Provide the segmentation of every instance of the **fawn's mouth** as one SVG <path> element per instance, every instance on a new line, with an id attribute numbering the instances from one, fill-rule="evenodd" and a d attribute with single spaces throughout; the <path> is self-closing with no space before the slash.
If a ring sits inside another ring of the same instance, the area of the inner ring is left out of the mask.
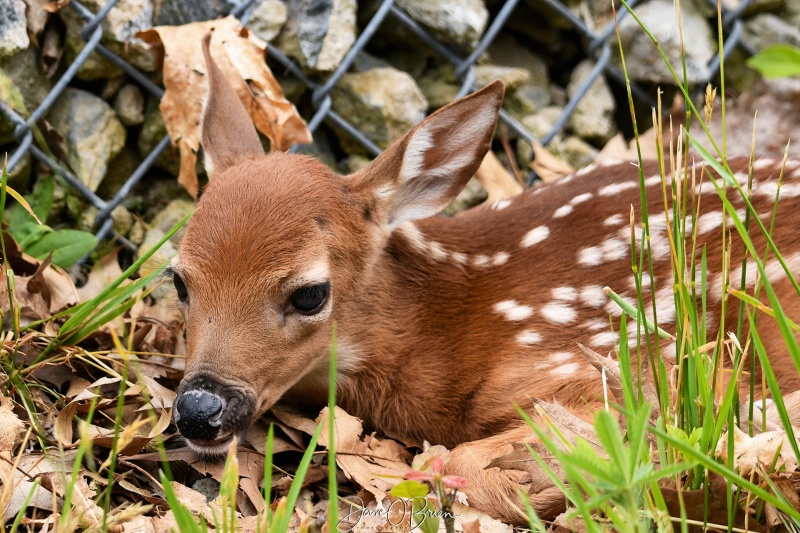
<path id="1" fill-rule="evenodd" d="M 225 455 L 228 451 L 229 446 L 234 437 L 233 432 L 227 435 L 213 440 L 208 440 L 186 439 L 189 448 L 194 451 L 203 456 L 214 456 Z"/>

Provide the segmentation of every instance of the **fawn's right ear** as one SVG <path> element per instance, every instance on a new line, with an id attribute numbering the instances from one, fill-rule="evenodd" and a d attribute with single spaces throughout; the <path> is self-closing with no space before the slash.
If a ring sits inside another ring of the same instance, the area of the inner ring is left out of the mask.
<path id="1" fill-rule="evenodd" d="M 405 222 L 432 216 L 448 205 L 464 187 L 480 165 L 490 147 L 497 123 L 505 87 L 501 81 L 496 80 L 479 91 L 445 106 L 428 117 L 404 137 L 390 146 L 369 165 L 348 179 L 350 192 L 363 203 L 375 206 L 382 225 L 390 232 Z"/>
<path id="2" fill-rule="evenodd" d="M 210 180 L 219 173 L 247 158 L 263 154 L 263 150 L 253 123 L 240 99 L 212 57 L 210 50 L 211 32 L 204 36 L 202 43 L 207 69 L 207 76 L 209 84 L 209 93 L 203 107 L 201 137 L 204 154 L 204 165 Z"/>

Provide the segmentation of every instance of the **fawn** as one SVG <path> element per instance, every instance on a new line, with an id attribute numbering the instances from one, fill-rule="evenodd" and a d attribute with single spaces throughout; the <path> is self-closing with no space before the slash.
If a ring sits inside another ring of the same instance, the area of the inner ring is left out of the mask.
<path id="1" fill-rule="evenodd" d="M 513 405 L 530 406 L 532 398 L 554 401 L 584 420 L 604 404 L 601 376 L 580 354 L 576 340 L 603 354 L 613 350 L 617 339 L 608 316 L 619 317 L 620 310 L 602 291 L 606 285 L 629 299 L 636 294 L 631 280 L 629 211 L 639 203 L 638 168 L 628 163 L 594 166 L 511 199 L 475 208 L 450 218 L 435 216 L 466 185 L 490 147 L 505 89 L 499 81 L 436 111 L 359 172 L 343 178 L 312 157 L 263 152 L 258 136 L 239 99 L 214 62 L 204 40 L 210 90 L 201 127 L 209 182 L 170 269 L 186 318 L 187 360 L 174 411 L 175 422 L 191 448 L 206 454 L 222 454 L 233 436 L 246 433 L 250 424 L 279 400 L 324 405 L 327 397 L 328 360 L 333 322 L 338 324 L 338 405 L 386 435 L 455 447 L 446 468 L 471 480 L 466 490 L 470 504 L 498 518 L 517 523 L 526 520 L 514 504 L 523 473 L 484 467 L 513 443 L 532 440 Z M 667 328 L 675 321 L 669 245 L 656 165 L 646 166 L 657 306 L 659 324 Z M 718 196 L 708 182 L 699 187 L 703 209 L 695 223 L 699 239 L 707 239 L 710 300 L 722 298 L 720 237 L 725 225 Z M 775 322 L 764 319 L 762 335 L 780 383 L 789 390 L 800 388 L 800 377 L 787 356 Z M 753 201 L 759 213 L 770 215 L 780 161 L 757 161 Z M 780 212 L 800 210 L 800 173 L 798 161 L 789 161 Z M 565 507 L 562 494 L 550 485 L 528 495 L 536 511 L 547 518 Z M 789 316 L 800 316 L 800 302 L 782 270 L 768 267 Z M 800 250 L 800 237 L 793 226 L 779 223 L 773 236 L 780 250 Z M 742 243 L 734 238 L 731 265 L 741 264 Z M 800 271 L 800 252 L 785 256 L 794 272 Z M 748 161 L 736 160 L 731 165 L 746 174 Z M 764 238 L 752 232 L 757 248 L 764 251 Z M 721 322 L 710 312 L 710 331 Z"/>

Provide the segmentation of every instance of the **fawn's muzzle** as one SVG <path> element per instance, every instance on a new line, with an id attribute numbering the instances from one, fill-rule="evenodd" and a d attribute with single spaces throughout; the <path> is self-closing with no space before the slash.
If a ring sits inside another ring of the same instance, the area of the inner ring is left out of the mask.
<path id="1" fill-rule="evenodd" d="M 224 384 L 206 374 L 195 374 L 184 379 L 178 390 L 173 416 L 179 431 L 189 442 L 191 447 L 210 453 L 224 452 L 224 446 L 234 435 L 242 433 L 248 429 L 254 409 L 254 398 L 243 387 L 231 384 Z"/>

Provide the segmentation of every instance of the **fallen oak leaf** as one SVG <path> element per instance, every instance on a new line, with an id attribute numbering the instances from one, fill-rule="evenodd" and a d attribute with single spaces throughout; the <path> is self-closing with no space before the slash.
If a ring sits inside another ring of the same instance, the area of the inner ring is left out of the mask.
<path id="1" fill-rule="evenodd" d="M 179 181 L 193 197 L 197 197 L 199 186 L 195 168 L 200 142 L 200 128 L 203 105 L 208 93 L 207 73 L 201 42 L 205 35 L 213 31 L 210 46 L 213 57 L 254 121 L 256 128 L 270 139 L 272 149 L 286 150 L 294 144 L 311 143 L 311 135 L 295 107 L 286 99 L 265 61 L 266 44 L 240 25 L 235 17 L 229 16 L 222 19 L 192 23 L 181 26 L 161 26 L 136 34 L 140 38 L 150 44 L 161 46 L 165 91 L 160 107 L 165 126 L 174 144 L 178 145 L 180 153 L 180 168 Z"/>

